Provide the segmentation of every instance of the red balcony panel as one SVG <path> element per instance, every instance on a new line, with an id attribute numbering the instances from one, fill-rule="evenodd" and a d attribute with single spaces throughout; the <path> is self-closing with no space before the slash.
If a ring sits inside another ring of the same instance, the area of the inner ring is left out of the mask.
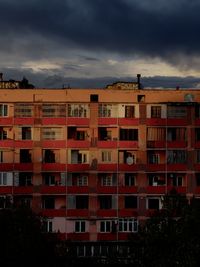
<path id="1" fill-rule="evenodd" d="M 138 148 L 138 141 L 119 141 L 118 143 L 118 147 L 121 148 Z"/>
<path id="2" fill-rule="evenodd" d="M 117 239 L 117 234 L 115 233 L 98 233 L 97 236 L 97 240 L 100 241 L 116 241 Z"/>
<path id="3" fill-rule="evenodd" d="M 196 141 L 195 144 L 195 148 L 196 148 L 200 149 L 200 141 Z"/>
<path id="4" fill-rule="evenodd" d="M 66 194 L 66 187 L 64 186 L 47 186 L 43 185 L 41 188 L 41 189 L 40 193 L 43 194 Z"/>
<path id="5" fill-rule="evenodd" d="M 200 118 L 196 118 L 195 121 L 195 125 L 199 126 L 200 124 Z"/>
<path id="6" fill-rule="evenodd" d="M 0 163 L 0 171 L 13 171 L 14 169 L 14 164 L 12 163 Z"/>
<path id="7" fill-rule="evenodd" d="M 75 241 L 89 241 L 89 233 L 68 233 L 67 235 L 67 239 Z"/>
<path id="8" fill-rule="evenodd" d="M 97 212 L 97 216 L 102 217 L 116 217 L 117 215 L 117 210 L 111 209 L 99 209 Z"/>
<path id="9" fill-rule="evenodd" d="M 43 163 L 42 166 L 42 171 L 64 171 L 66 170 L 65 166 L 66 166 L 65 164 L 55 163 Z"/>
<path id="10" fill-rule="evenodd" d="M 90 146 L 90 141 L 86 140 L 81 140 L 83 141 L 77 140 L 67 140 L 65 145 L 67 146 L 65 147 L 72 148 L 89 148 Z"/>
<path id="11" fill-rule="evenodd" d="M 32 194 L 33 192 L 33 186 L 15 186 L 13 189 L 13 193 L 16 194 Z"/>
<path id="12" fill-rule="evenodd" d="M 13 125 L 13 118 L 11 117 L 1 117 L 0 120 L 0 125 Z"/>
<path id="13" fill-rule="evenodd" d="M 51 217 L 66 217 L 66 209 L 43 209 L 42 212 L 42 216 Z"/>
<path id="14" fill-rule="evenodd" d="M 13 140 L 0 140 L 0 146 L 1 148 L 6 147 L 12 148 L 14 145 L 14 144 Z"/>
<path id="15" fill-rule="evenodd" d="M 89 210 L 87 209 L 68 209 L 67 212 L 67 216 L 72 217 L 88 217 L 89 215 Z"/>
<path id="16" fill-rule="evenodd" d="M 0 194 L 12 194 L 13 192 L 13 187 L 11 186 L 0 186 Z"/>
<path id="17" fill-rule="evenodd" d="M 68 186 L 66 190 L 67 190 L 67 193 L 72 194 L 79 194 L 86 193 L 88 194 L 89 192 L 89 190 L 88 186 Z"/>
<path id="18" fill-rule="evenodd" d="M 66 123 L 66 118 L 42 118 L 42 124 L 45 125 L 65 125 Z"/>
<path id="19" fill-rule="evenodd" d="M 157 209 L 147 209 L 146 214 L 145 213 L 146 217 L 150 217 L 155 216 L 156 213 L 157 215 L 158 211 Z"/>
<path id="20" fill-rule="evenodd" d="M 187 190 L 186 191 L 186 186 L 176 186 L 178 187 L 172 186 L 168 186 L 167 188 L 168 192 L 171 192 L 172 190 L 176 190 L 176 192 L 182 194 L 180 193 L 185 194 Z"/>
<path id="21" fill-rule="evenodd" d="M 117 141 L 98 141 L 97 144 L 98 148 L 117 148 Z"/>
<path id="22" fill-rule="evenodd" d="M 119 217 L 137 217 L 138 216 L 138 212 L 137 209 L 122 209 L 120 210 L 119 211 Z"/>
<path id="23" fill-rule="evenodd" d="M 138 125 L 139 125 L 139 118 L 120 118 L 118 119 L 118 123 L 121 127 L 121 125 L 127 125 L 125 126 L 129 125 L 131 126 Z"/>
<path id="24" fill-rule="evenodd" d="M 117 164 L 98 164 L 98 171 L 116 171 L 117 169 Z"/>
<path id="25" fill-rule="evenodd" d="M 181 118 L 183 119 L 179 118 L 181 119 L 175 118 L 168 118 L 166 124 L 166 126 L 186 126 L 188 123 L 187 118 Z"/>
<path id="26" fill-rule="evenodd" d="M 14 144 L 16 148 L 32 148 L 33 146 L 33 141 L 31 140 L 15 140 Z"/>
<path id="27" fill-rule="evenodd" d="M 66 121 L 67 121 L 67 125 L 78 126 L 78 125 L 85 126 L 89 126 L 89 118 L 83 118 L 75 117 L 71 118 L 73 117 L 68 117 Z"/>
<path id="28" fill-rule="evenodd" d="M 34 123 L 34 118 L 30 117 L 31 118 L 27 117 L 29 118 L 14 118 L 14 124 L 17 125 L 33 125 Z"/>
<path id="29" fill-rule="evenodd" d="M 69 171 L 73 171 L 77 172 L 82 171 L 89 171 L 89 164 L 67 164 L 67 170 Z"/>
<path id="30" fill-rule="evenodd" d="M 200 186 L 197 186 L 195 189 L 195 194 L 200 194 Z"/>
<path id="31" fill-rule="evenodd" d="M 177 163 L 173 164 L 168 164 L 167 167 L 167 171 L 186 171 L 187 169 L 187 164 L 180 163 Z"/>
<path id="32" fill-rule="evenodd" d="M 150 194 L 165 194 L 166 193 L 167 187 L 165 186 L 147 186 L 146 188 L 146 192 Z"/>
<path id="33" fill-rule="evenodd" d="M 195 164 L 195 171 L 200 171 L 200 162 L 199 164 Z"/>
<path id="34" fill-rule="evenodd" d="M 147 166 L 147 171 L 165 171 L 166 169 L 166 165 L 164 164 L 147 164 L 146 168 Z"/>
<path id="35" fill-rule="evenodd" d="M 126 232 L 122 233 L 124 232 L 120 232 L 119 234 L 118 232 L 118 240 L 123 241 L 124 241 L 130 240 L 131 239 L 129 238 L 134 236 L 134 233 L 128 232 L 124 233 Z"/>
<path id="36" fill-rule="evenodd" d="M 167 143 L 167 147 L 170 148 L 183 148 L 187 147 L 187 142 L 185 141 L 168 141 Z"/>
<path id="37" fill-rule="evenodd" d="M 97 193 L 109 194 L 113 194 L 117 193 L 117 186 L 98 186 L 97 189 Z"/>
<path id="38" fill-rule="evenodd" d="M 147 141 L 147 148 L 165 148 L 166 146 L 166 142 L 164 141 Z"/>
<path id="39" fill-rule="evenodd" d="M 135 171 L 139 170 L 139 165 L 138 164 L 134 164 L 130 165 L 123 163 L 124 164 L 119 164 L 119 171 L 127 171 L 132 172 L 130 171 Z"/>
<path id="40" fill-rule="evenodd" d="M 14 166 L 15 170 L 24 171 L 32 171 L 33 169 L 33 163 L 15 163 Z"/>
<path id="41" fill-rule="evenodd" d="M 166 124 L 166 119 L 164 118 L 147 118 L 146 123 L 148 126 L 158 126 L 156 125 L 163 126 L 161 125 L 165 126 Z"/>
<path id="42" fill-rule="evenodd" d="M 42 147 L 45 148 L 65 148 L 66 146 L 66 141 L 64 140 L 46 140 L 42 141 Z"/>
<path id="43" fill-rule="evenodd" d="M 126 193 L 124 194 L 129 193 L 137 193 L 138 191 L 138 187 L 136 186 L 119 186 L 118 191 L 120 194 L 123 194 Z"/>
<path id="44" fill-rule="evenodd" d="M 98 124 L 101 125 L 117 125 L 118 123 L 117 118 L 98 118 Z"/>

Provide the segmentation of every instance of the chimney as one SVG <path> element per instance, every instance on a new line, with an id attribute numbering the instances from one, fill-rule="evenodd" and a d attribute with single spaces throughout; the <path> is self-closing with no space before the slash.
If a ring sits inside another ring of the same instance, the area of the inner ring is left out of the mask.
<path id="1" fill-rule="evenodd" d="M 3 73 L 0 73 L 0 81 L 3 81 Z"/>
<path id="2" fill-rule="evenodd" d="M 140 82 L 141 74 L 137 74 L 137 77 L 138 89 L 141 89 L 141 83 Z"/>

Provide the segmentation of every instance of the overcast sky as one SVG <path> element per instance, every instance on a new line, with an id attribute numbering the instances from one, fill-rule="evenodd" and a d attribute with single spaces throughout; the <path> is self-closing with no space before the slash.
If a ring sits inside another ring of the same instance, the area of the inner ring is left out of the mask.
<path id="1" fill-rule="evenodd" d="M 0 71 L 4 73 L 4 79 L 12 79 L 21 80 L 24 76 L 37 87 L 55 87 L 65 85 L 85 87 L 101 87 L 107 82 L 119 80 L 136 80 L 137 73 L 141 73 L 145 86 L 166 86 L 185 85 L 192 87 L 200 87 L 200 39 L 200 0 L 195 0 L 0 0 Z"/>

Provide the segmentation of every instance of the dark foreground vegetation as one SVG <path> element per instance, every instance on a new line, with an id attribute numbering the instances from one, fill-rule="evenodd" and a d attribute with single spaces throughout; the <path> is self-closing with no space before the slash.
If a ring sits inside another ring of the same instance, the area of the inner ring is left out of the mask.
<path id="1" fill-rule="evenodd" d="M 90 266 L 98 266 L 109 265 L 143 267 L 173 267 L 177 266 L 186 267 L 193 267 L 200 266 L 200 200 L 193 198 L 189 204 L 184 196 L 172 192 L 170 195 L 166 195 L 163 200 L 163 209 L 155 212 L 153 217 L 148 220 L 144 226 L 140 228 L 138 233 L 131 236 L 129 241 L 116 246 L 116 243 L 110 243 L 108 253 L 104 258 L 96 257 L 77 257 L 76 252 L 76 244 L 72 242 L 59 241 L 57 234 L 44 234 L 40 218 L 27 208 L 18 208 L 4 209 L 0 210 L 0 266 L 10 266 L 31 267 L 42 266 L 47 267 L 79 266 L 83 265 Z M 122 254 L 123 249 L 119 251 L 119 246 L 126 248 Z"/>

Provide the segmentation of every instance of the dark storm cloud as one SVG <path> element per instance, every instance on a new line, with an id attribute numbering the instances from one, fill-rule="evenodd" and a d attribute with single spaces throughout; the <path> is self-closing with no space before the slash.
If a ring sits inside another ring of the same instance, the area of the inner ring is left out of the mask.
<path id="1" fill-rule="evenodd" d="M 7 0 L 0 0 L 0 9 L 1 15 L 0 19 L 1 41 L 0 48 L 5 50 L 12 51 L 13 47 L 21 40 L 30 40 L 19 53 L 30 53 L 29 57 L 36 49 L 37 38 L 42 37 L 44 40 L 53 42 L 56 50 L 61 46 L 76 47 L 94 51 L 103 51 L 114 52 L 126 55 L 135 54 L 151 56 L 158 56 L 169 59 L 177 53 L 185 53 L 188 55 L 199 55 L 200 49 L 200 35 L 198 34 L 200 25 L 200 1 L 196 0 L 176 0 L 162 1 L 154 0 L 150 1 L 144 0 L 81 0 L 31 0 L 27 1 Z M 45 42 L 41 42 L 38 46 L 37 53 L 48 55 L 48 48 Z"/>

